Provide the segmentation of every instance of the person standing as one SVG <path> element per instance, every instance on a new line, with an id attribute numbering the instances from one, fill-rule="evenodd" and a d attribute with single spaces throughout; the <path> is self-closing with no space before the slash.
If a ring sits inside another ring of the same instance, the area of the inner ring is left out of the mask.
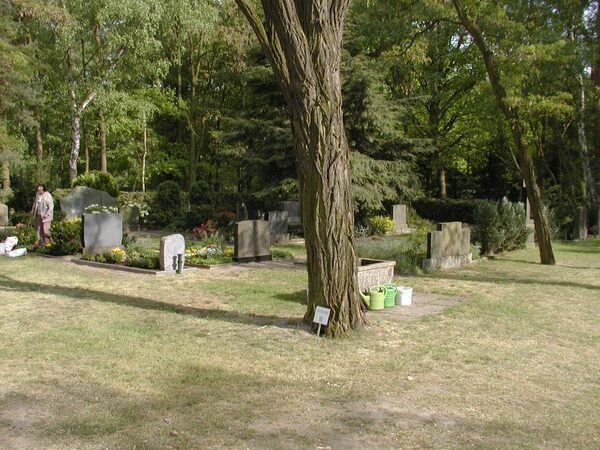
<path id="1" fill-rule="evenodd" d="M 53 218 L 54 201 L 51 195 L 46 189 L 45 185 L 39 184 L 36 188 L 36 194 L 31 213 L 35 220 L 39 239 L 39 245 L 43 246 L 47 244 L 50 233 L 50 229 Z"/>

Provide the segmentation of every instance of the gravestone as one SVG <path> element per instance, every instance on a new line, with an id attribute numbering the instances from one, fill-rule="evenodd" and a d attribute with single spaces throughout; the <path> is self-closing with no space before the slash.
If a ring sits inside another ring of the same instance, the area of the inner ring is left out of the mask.
<path id="1" fill-rule="evenodd" d="M 140 215 L 140 208 L 137 206 L 123 206 L 119 209 L 121 214 L 123 223 L 123 232 L 139 231 L 140 227 L 139 219 Z"/>
<path id="2" fill-rule="evenodd" d="M 59 200 L 61 209 L 65 214 L 65 219 L 70 219 L 80 217 L 82 216 L 86 207 L 93 204 L 104 206 L 110 206 L 117 207 L 116 199 L 108 194 L 108 193 L 84 186 L 77 186 L 71 190 L 69 194 Z"/>
<path id="3" fill-rule="evenodd" d="M 301 221 L 300 202 L 296 201 L 281 201 L 278 206 L 280 210 L 288 212 L 288 224 L 292 226 L 297 226 L 301 225 Z"/>
<path id="4" fill-rule="evenodd" d="M 243 202 L 241 202 L 236 204 L 236 222 L 238 221 L 247 220 L 248 218 L 248 210 L 246 204 Z"/>
<path id="5" fill-rule="evenodd" d="M 584 240 L 587 239 L 588 232 L 587 225 L 587 207 L 578 207 L 574 223 L 573 239 L 577 240 L 582 239 Z"/>
<path id="6" fill-rule="evenodd" d="M 8 212 L 8 206 L 4 204 L 0 203 L 0 226 L 4 226 L 8 225 L 9 221 Z"/>
<path id="7" fill-rule="evenodd" d="M 393 206 L 393 214 L 394 228 L 394 232 L 399 233 L 408 231 L 407 218 L 407 206 L 404 204 L 397 204 Z"/>
<path id="8" fill-rule="evenodd" d="M 261 220 L 247 220 L 238 222 L 234 226 L 234 252 L 233 261 L 242 263 L 256 261 L 266 261 L 271 260 L 269 222 Z"/>
<path id="9" fill-rule="evenodd" d="M 448 268 L 457 267 L 471 263 L 472 259 L 472 255 L 470 251 L 470 230 L 468 225 L 457 222 L 444 222 L 437 225 L 437 231 L 428 233 L 427 242 L 427 258 L 422 261 L 422 267 L 432 269 Z"/>
<path id="10" fill-rule="evenodd" d="M 272 243 L 276 243 L 283 242 L 289 240 L 288 227 L 288 215 L 287 211 L 268 211 L 268 218 L 270 235 Z"/>
<path id="11" fill-rule="evenodd" d="M 122 218 L 120 214 L 116 213 L 99 213 L 91 214 L 83 214 L 83 219 L 82 223 L 83 231 L 83 254 L 101 254 L 110 252 L 113 248 L 121 246 L 123 234 L 122 225 Z"/>
<path id="12" fill-rule="evenodd" d="M 160 262 L 160 270 L 172 272 L 177 270 L 178 256 L 180 253 L 182 256 L 182 270 L 185 259 L 185 238 L 180 234 L 172 234 L 162 238 L 160 242 L 160 254 L 159 258 Z"/>

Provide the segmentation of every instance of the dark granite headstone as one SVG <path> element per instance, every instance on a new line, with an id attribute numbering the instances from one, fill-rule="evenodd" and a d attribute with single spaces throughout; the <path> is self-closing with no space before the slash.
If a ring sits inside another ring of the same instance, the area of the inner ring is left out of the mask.
<path id="1" fill-rule="evenodd" d="M 247 220 L 238 222 L 234 225 L 234 252 L 233 261 L 238 262 L 265 261 L 271 260 L 269 222 L 261 220 Z"/>
<path id="2" fill-rule="evenodd" d="M 123 234 L 122 227 L 122 218 L 120 214 L 116 213 L 100 213 L 96 214 L 83 214 L 83 223 L 84 248 L 83 250 L 84 254 L 92 253 L 99 254 L 108 252 L 114 248 L 121 246 Z"/>
<path id="3" fill-rule="evenodd" d="M 287 211 L 268 211 L 268 218 L 271 241 L 272 243 L 276 243 L 286 241 L 289 239 L 288 230 L 288 215 Z"/>
<path id="4" fill-rule="evenodd" d="M 140 208 L 136 206 L 124 206 L 120 208 L 120 212 L 122 216 L 123 224 L 123 232 L 139 231 L 140 227 L 139 219 L 140 215 Z"/>
<path id="5" fill-rule="evenodd" d="M 115 198 L 111 196 L 106 192 L 83 186 L 77 186 L 71 190 L 71 192 L 59 200 L 61 209 L 65 214 L 67 220 L 72 218 L 81 217 L 84 213 L 85 208 L 90 205 L 94 204 L 102 206 L 111 206 L 116 207 L 117 203 Z"/>
<path id="6" fill-rule="evenodd" d="M 296 226 L 301 224 L 301 217 L 300 202 L 296 201 L 283 201 L 278 203 L 279 209 L 288 212 L 288 224 Z"/>

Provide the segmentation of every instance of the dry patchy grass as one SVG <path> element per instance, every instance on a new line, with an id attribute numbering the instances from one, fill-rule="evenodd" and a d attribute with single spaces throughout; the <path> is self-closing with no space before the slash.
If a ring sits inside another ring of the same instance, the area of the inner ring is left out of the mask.
<path id="1" fill-rule="evenodd" d="M 402 323 L 370 312 L 370 328 L 342 340 L 318 339 L 301 326 L 306 278 L 303 270 L 279 268 L 189 272 L 181 276 L 160 277 L 117 272 L 32 256 L 0 261 L 0 448 L 335 448 L 598 448 L 600 444 L 600 386 L 598 376 L 600 333 L 600 240 L 557 245 L 558 265 L 549 268 L 536 264 L 536 250 L 524 250 L 462 269 L 399 279 L 398 283 L 414 286 L 416 291 L 458 296 L 467 299 L 437 315 Z"/>

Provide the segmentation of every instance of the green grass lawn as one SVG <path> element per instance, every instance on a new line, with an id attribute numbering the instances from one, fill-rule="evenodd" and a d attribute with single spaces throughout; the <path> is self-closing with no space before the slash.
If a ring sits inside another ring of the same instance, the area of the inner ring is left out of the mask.
<path id="1" fill-rule="evenodd" d="M 152 448 L 238 448 L 242 449 L 353 448 L 600 448 L 600 239 L 579 243 L 555 243 L 557 266 L 539 266 L 535 249 L 519 251 L 461 269 L 395 279 L 400 284 L 413 286 L 416 292 L 458 296 L 465 300 L 437 315 L 404 323 L 371 312 L 368 329 L 342 340 L 321 339 L 307 332 L 301 321 L 305 308 L 306 273 L 301 269 L 285 268 L 197 271 L 178 276 L 151 276 L 78 266 L 67 261 L 33 256 L 0 260 L 0 448 Z"/>

